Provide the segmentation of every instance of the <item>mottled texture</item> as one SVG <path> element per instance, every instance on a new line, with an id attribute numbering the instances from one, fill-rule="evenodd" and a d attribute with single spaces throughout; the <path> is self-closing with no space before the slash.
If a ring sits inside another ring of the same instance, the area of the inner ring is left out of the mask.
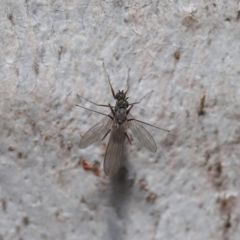
<path id="1" fill-rule="evenodd" d="M 87 240 L 91 239 L 116 240 L 240 240 L 240 69 L 240 18 L 238 1 L 168 1 L 135 1 L 114 0 L 110 1 L 44 0 L 2 0 L 0 6 L 0 195 L 0 240 L 53 240 Z M 77 103 L 108 114 L 108 109 L 97 107 L 78 98 L 77 94 L 98 103 L 114 103 L 102 65 L 103 58 L 114 89 L 126 89 L 127 72 L 130 66 L 130 102 L 136 101 L 149 92 L 155 90 L 132 109 L 132 115 L 143 121 L 172 130 L 168 133 L 146 126 L 155 139 L 158 149 L 156 153 L 150 152 L 133 139 L 133 146 L 125 142 L 124 167 L 114 179 L 108 179 L 103 172 L 103 162 L 107 139 L 84 149 L 79 148 L 80 136 L 104 116 L 76 107 Z M 92 166 L 97 159 L 100 163 L 100 176 L 84 169 L 80 163 L 83 159 Z"/>

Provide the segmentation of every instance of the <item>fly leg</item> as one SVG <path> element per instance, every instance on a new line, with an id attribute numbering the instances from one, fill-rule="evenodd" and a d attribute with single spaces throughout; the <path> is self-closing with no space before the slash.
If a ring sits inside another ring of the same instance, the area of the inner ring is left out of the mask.
<path id="1" fill-rule="evenodd" d="M 159 129 L 163 131 L 170 132 L 170 130 L 164 129 L 151 124 L 144 122 L 134 118 L 130 118 L 126 120 L 129 122 L 130 121 L 136 121 L 143 124 L 153 127 Z"/>
<path id="2" fill-rule="evenodd" d="M 130 108 L 128 109 L 127 110 L 127 115 L 128 115 L 134 104 L 131 104 Z"/>
<path id="3" fill-rule="evenodd" d="M 105 134 L 101 140 L 103 141 L 111 131 L 111 129 L 109 129 L 106 134 Z"/>
<path id="4" fill-rule="evenodd" d="M 107 116 L 113 120 L 113 117 L 110 115 L 105 114 L 91 109 L 87 108 L 77 104 L 76 106 L 80 107 L 87 110 L 97 113 L 102 115 Z"/>
<path id="5" fill-rule="evenodd" d="M 102 104 L 98 104 L 85 98 L 81 96 L 77 95 L 79 97 L 85 100 L 86 101 L 91 103 L 97 106 L 105 107 L 109 107 L 109 105 Z"/>
<path id="6" fill-rule="evenodd" d="M 131 146 L 132 144 L 130 138 L 127 132 L 125 132 L 125 134 L 130 144 Z"/>
<path id="7" fill-rule="evenodd" d="M 139 101 L 132 103 L 129 104 L 129 106 L 135 105 L 140 103 L 142 100 L 144 98 L 149 95 L 153 92 L 153 90 L 149 92 L 142 97 Z"/>
<path id="8" fill-rule="evenodd" d="M 111 111 L 113 116 L 117 115 L 116 114 L 116 113 L 113 107 L 109 104 L 108 105 Z"/>

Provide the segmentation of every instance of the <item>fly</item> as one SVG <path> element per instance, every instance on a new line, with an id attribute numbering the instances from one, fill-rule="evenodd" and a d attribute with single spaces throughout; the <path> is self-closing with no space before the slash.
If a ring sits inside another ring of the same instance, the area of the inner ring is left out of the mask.
<path id="1" fill-rule="evenodd" d="M 158 129 L 168 132 L 170 132 L 169 130 L 163 129 L 136 119 L 129 113 L 134 105 L 139 103 L 141 100 L 137 102 L 133 103 L 128 103 L 128 97 L 126 96 L 129 89 L 129 86 L 126 91 L 118 91 L 115 95 L 115 92 L 110 82 L 110 80 L 103 62 L 103 65 L 111 90 L 113 98 L 116 100 L 115 106 L 110 105 L 98 104 L 84 98 L 82 98 L 98 106 L 107 107 L 112 111 L 108 115 L 97 111 L 86 108 L 80 105 L 77 106 L 106 116 L 91 128 L 85 133 L 80 141 L 80 148 L 84 149 L 85 148 L 98 141 L 103 140 L 110 134 L 104 161 L 104 171 L 107 176 L 112 176 L 116 174 L 119 169 L 121 165 L 122 156 L 123 152 L 123 145 L 126 139 L 131 144 L 130 138 L 127 132 L 128 127 L 129 128 L 138 141 L 149 150 L 152 152 L 156 152 L 157 148 L 155 141 L 151 135 L 140 123 L 151 126 Z M 128 76 L 127 83 L 129 80 L 129 70 L 128 72 Z"/>

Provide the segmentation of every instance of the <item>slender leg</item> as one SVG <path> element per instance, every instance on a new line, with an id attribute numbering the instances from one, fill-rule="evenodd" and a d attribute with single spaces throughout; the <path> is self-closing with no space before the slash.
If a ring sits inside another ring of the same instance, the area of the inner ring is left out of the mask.
<path id="1" fill-rule="evenodd" d="M 125 134 L 130 144 L 131 146 L 132 144 L 130 138 L 127 132 L 125 132 Z"/>
<path id="2" fill-rule="evenodd" d="M 139 102 L 129 103 L 129 106 L 139 104 L 140 102 L 141 101 L 137 101 Z"/>
<path id="3" fill-rule="evenodd" d="M 151 90 L 151 91 L 144 95 L 139 101 L 140 103 L 142 100 L 142 99 L 151 94 L 154 90 Z"/>
<path id="4" fill-rule="evenodd" d="M 103 135 L 102 141 L 106 138 L 109 133 L 110 133 L 111 129 L 110 128 L 104 136 Z"/>
<path id="5" fill-rule="evenodd" d="M 133 120 L 144 124 L 158 129 L 168 132 L 170 132 L 170 130 L 164 129 L 150 124 L 136 119 L 134 118 L 130 118 L 132 119 L 127 119 L 127 121 L 133 121 Z"/>
<path id="6" fill-rule="evenodd" d="M 77 104 L 76 106 L 80 107 L 87 110 L 97 113 L 102 115 L 110 117 L 113 121 L 113 117 L 109 115 L 96 111 L 82 106 Z"/>
<path id="7" fill-rule="evenodd" d="M 132 103 L 130 107 L 127 111 L 127 114 L 129 114 L 129 113 L 133 106 L 133 105 Z"/>
<path id="8" fill-rule="evenodd" d="M 109 104 L 109 108 L 110 108 L 113 115 L 114 116 L 115 116 L 115 112 L 112 106 Z"/>
<path id="9" fill-rule="evenodd" d="M 153 90 L 149 92 L 142 97 L 139 101 L 132 103 L 129 104 L 129 106 L 139 104 L 142 100 L 144 98 L 148 95 L 152 93 L 153 91 Z"/>
<path id="10" fill-rule="evenodd" d="M 97 106 L 108 107 L 110 106 L 103 104 L 98 104 L 83 97 L 79 95 L 76 95 L 79 97 L 87 101 L 88 102 L 89 102 Z"/>
<path id="11" fill-rule="evenodd" d="M 103 67 L 107 76 L 108 81 L 110 86 L 113 98 L 116 99 L 116 96 L 113 88 L 110 82 L 109 76 L 106 70 L 105 65 L 103 60 Z"/>

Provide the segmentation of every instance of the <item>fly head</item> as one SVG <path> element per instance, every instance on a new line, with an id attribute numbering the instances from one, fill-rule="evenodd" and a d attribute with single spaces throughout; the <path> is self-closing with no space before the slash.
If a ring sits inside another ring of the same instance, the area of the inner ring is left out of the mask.
<path id="1" fill-rule="evenodd" d="M 116 95 L 116 100 L 119 100 L 117 101 L 121 100 L 125 100 L 126 96 L 126 93 L 124 91 L 120 91 L 120 89 Z"/>

